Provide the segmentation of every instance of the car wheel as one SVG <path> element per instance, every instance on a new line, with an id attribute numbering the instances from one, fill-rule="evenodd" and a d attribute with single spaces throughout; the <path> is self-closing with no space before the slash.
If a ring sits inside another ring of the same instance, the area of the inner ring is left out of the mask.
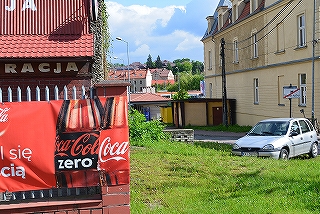
<path id="1" fill-rule="evenodd" d="M 286 160 L 288 160 L 289 156 L 289 153 L 287 149 L 283 148 L 282 148 L 280 152 L 279 159 Z"/>
<path id="2" fill-rule="evenodd" d="M 317 157 L 318 153 L 318 147 L 317 143 L 314 142 L 311 146 L 310 153 L 309 152 L 310 157 L 314 158 Z"/>

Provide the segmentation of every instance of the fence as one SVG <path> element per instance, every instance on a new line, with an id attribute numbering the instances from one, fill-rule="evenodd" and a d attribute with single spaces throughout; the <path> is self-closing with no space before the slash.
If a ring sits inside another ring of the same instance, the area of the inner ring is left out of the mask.
<path id="1" fill-rule="evenodd" d="M 38 101 L 50 101 L 50 97 L 54 97 L 54 100 L 58 100 L 62 98 L 65 100 L 72 99 L 77 99 L 77 97 L 84 99 L 89 98 L 94 98 L 95 94 L 95 90 L 93 87 L 87 88 L 83 86 L 79 88 L 74 86 L 69 90 L 66 85 L 61 92 L 56 85 L 52 91 L 54 96 L 50 96 L 50 92 L 49 87 L 42 88 L 45 92 L 41 93 L 41 89 L 37 86 L 35 89 L 35 93 L 32 92 L 31 88 L 28 86 L 25 91 L 25 95 L 20 87 L 17 87 L 16 92 L 10 87 L 6 88 L 6 92 L 0 87 L 0 103 L 7 102 Z M 79 197 L 83 198 L 87 196 L 97 196 L 101 197 L 101 189 L 100 185 L 95 187 L 71 188 L 58 188 L 42 190 L 31 191 L 11 192 L 0 193 L 0 204 L 19 203 L 48 198 L 51 200 L 61 200 L 62 198 L 75 197 Z M 21 99 L 25 96 L 26 100 Z M 17 97 L 13 97 L 15 93 Z M 44 94 L 43 98 L 40 96 Z M 32 93 L 34 96 L 32 98 Z"/>
<path id="2" fill-rule="evenodd" d="M 59 91 L 59 90 L 58 86 L 55 86 L 53 90 L 53 94 L 54 100 L 58 100 L 62 97 L 64 100 L 68 100 L 70 96 L 72 98 L 70 99 L 77 99 L 77 94 L 79 93 L 78 97 L 83 98 L 81 99 L 89 98 L 87 97 L 94 98 L 94 92 L 95 94 L 93 86 L 87 89 L 83 86 L 79 89 L 75 86 L 72 87 L 71 90 L 67 88 L 67 86 L 64 86 L 62 91 Z M 26 88 L 26 92 L 25 96 L 23 96 L 22 89 L 18 86 L 16 90 L 16 102 L 23 102 L 22 97 L 27 97 L 25 101 L 50 101 L 50 90 L 48 86 L 47 86 L 43 89 L 45 93 L 41 93 L 41 89 L 37 86 L 35 89 L 35 97 L 36 98 L 32 99 L 32 91 L 30 87 L 29 86 Z M 7 91 L 7 96 L 4 96 L 4 93 L 2 88 L 0 88 L 0 103 L 5 102 L 13 102 L 14 92 L 12 88 L 8 86 Z M 44 99 L 41 99 L 41 94 L 44 94 Z M 90 92 L 89 96 L 88 95 L 88 91 Z M 61 92 L 63 94 L 61 97 Z M 71 91 L 71 95 L 70 95 L 70 91 Z M 7 99 L 3 98 L 7 97 Z"/>

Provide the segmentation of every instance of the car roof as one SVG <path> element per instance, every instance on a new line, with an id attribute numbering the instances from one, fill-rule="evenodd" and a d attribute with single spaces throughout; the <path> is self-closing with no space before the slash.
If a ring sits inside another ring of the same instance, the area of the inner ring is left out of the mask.
<path id="1" fill-rule="evenodd" d="M 269 118 L 271 119 L 266 119 L 259 122 L 268 122 L 272 121 L 277 122 L 288 122 L 294 120 L 306 120 L 306 118 Z"/>

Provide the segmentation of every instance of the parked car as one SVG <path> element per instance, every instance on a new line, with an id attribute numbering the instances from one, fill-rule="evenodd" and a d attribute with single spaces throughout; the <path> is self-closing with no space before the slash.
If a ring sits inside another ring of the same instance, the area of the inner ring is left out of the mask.
<path id="1" fill-rule="evenodd" d="M 271 157 L 277 159 L 287 159 L 304 154 L 308 154 L 314 158 L 318 155 L 318 145 L 317 132 L 309 120 L 305 118 L 276 118 L 272 119 L 263 120 L 258 123 L 243 137 L 237 140 L 233 146 L 232 152 L 234 155 L 245 156 Z"/>

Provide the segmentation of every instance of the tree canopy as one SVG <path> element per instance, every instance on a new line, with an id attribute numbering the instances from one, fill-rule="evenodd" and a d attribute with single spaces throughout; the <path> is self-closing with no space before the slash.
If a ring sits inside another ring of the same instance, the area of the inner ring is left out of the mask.
<path id="1" fill-rule="evenodd" d="M 147 68 L 151 69 L 155 68 L 155 64 L 152 60 L 152 57 L 149 53 L 146 64 Z"/>
<path id="2" fill-rule="evenodd" d="M 159 55 L 158 54 L 157 59 L 155 62 L 155 67 L 158 68 L 162 68 L 163 66 L 162 62 Z"/>

